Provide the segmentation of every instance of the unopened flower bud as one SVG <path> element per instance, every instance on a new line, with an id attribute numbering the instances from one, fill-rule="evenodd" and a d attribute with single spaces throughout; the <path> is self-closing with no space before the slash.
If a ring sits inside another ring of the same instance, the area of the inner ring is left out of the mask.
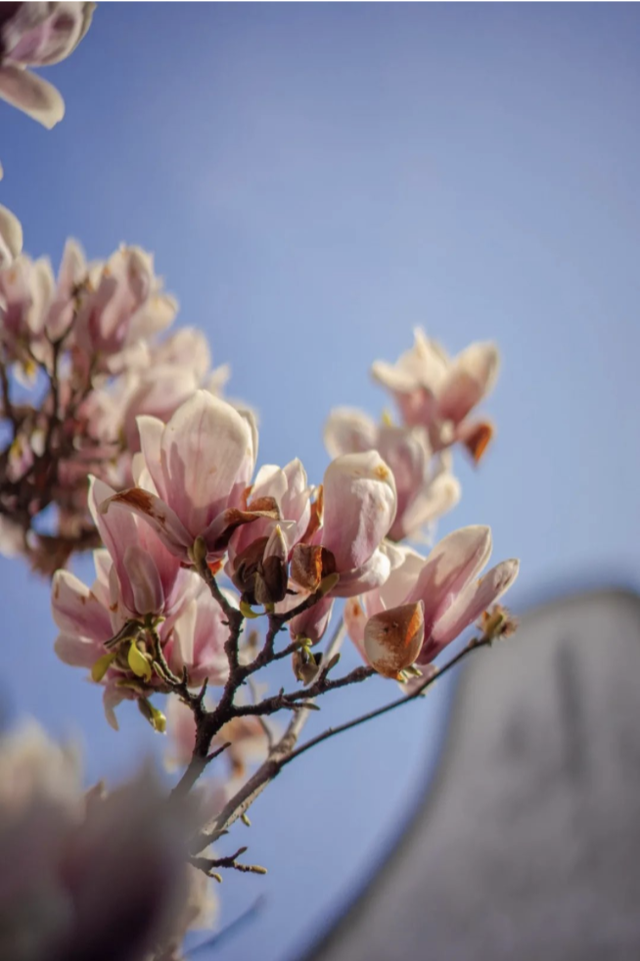
<path id="1" fill-rule="evenodd" d="M 421 602 L 414 604 L 408 604 L 385 611 L 371 617 L 367 623 L 364 634 L 364 647 L 367 658 L 372 667 L 380 674 L 397 680 L 401 678 L 401 672 L 410 667 L 417 658 L 424 640 L 424 625 L 423 606 Z"/>
<path id="2" fill-rule="evenodd" d="M 484 638 L 491 640 L 500 637 L 505 637 L 514 633 L 517 627 L 517 620 L 512 616 L 507 608 L 499 604 L 495 604 L 490 610 L 484 612 L 479 623 L 479 626 L 483 633 Z"/>

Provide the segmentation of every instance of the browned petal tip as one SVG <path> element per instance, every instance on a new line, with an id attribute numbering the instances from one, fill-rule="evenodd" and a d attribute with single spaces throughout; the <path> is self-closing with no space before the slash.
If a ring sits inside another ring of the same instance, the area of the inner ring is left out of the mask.
<path id="1" fill-rule="evenodd" d="M 480 463 L 494 435 L 494 426 L 489 422 L 481 422 L 464 439 L 464 444 L 476 465 Z"/>
<path id="2" fill-rule="evenodd" d="M 400 672 L 412 665 L 418 657 L 424 638 L 424 621 L 422 603 L 400 606 L 378 614 L 369 619 L 365 628 L 364 641 L 365 652 L 371 666 L 381 675 L 399 680 Z"/>
<path id="3" fill-rule="evenodd" d="M 293 548 L 291 563 L 291 577 L 299 586 L 308 591 L 315 591 L 325 577 L 336 572 L 336 565 L 334 555 L 327 549 L 317 545 L 298 544 Z"/>

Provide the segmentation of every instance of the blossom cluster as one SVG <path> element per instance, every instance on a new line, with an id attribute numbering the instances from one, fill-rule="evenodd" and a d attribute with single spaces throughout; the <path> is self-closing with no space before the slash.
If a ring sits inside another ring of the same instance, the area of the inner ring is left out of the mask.
<path id="1" fill-rule="evenodd" d="M 440 669 L 436 659 L 474 622 L 479 628 L 463 654 L 511 632 L 514 621 L 497 602 L 518 576 L 518 560 L 504 560 L 483 573 L 492 551 L 491 530 L 479 524 L 455 530 L 434 544 L 436 524 L 459 502 L 462 487 L 454 474 L 454 447 L 461 447 L 479 465 L 494 435 L 493 423 L 475 410 L 496 383 L 500 357 L 493 343 L 475 343 L 453 358 L 418 329 L 413 347 L 394 363 L 376 361 L 370 373 L 392 397 L 398 410 L 377 422 L 364 412 L 339 406 L 329 415 L 323 435 L 330 460 L 322 478 L 309 478 L 301 461 L 259 465 L 259 431 L 252 411 L 222 398 L 228 367 L 212 369 L 207 340 L 195 327 L 170 331 L 178 303 L 165 292 L 150 255 L 136 246 L 122 246 L 105 261 L 88 262 L 76 241 L 68 241 L 56 277 L 47 258 L 33 260 L 22 252 L 22 227 L 13 213 L 0 205 L 0 551 L 25 555 L 36 569 L 51 576 L 56 653 L 63 662 L 84 669 L 102 692 L 106 721 L 118 730 L 118 704 L 131 700 L 157 733 L 170 733 L 169 762 L 185 769 L 167 797 L 166 785 L 146 770 L 118 791 L 83 790 L 77 759 L 33 727 L 0 740 L 0 854 L 19 869 L 0 884 L 0 954 L 21 961 L 93 957 L 99 943 L 101 956 L 157 961 L 177 960 L 185 931 L 206 919 L 209 878 L 223 868 L 264 873 L 263 868 L 238 862 L 239 854 L 214 859 L 209 846 L 224 837 L 270 780 L 301 751 L 364 720 L 329 729 L 296 748 L 302 726 L 318 697 L 377 676 L 400 683 L 405 696 L 380 712 L 423 694 Z M 73 51 L 85 34 L 94 11 L 91 3 L 0 4 L 0 96 L 49 128 L 63 117 L 64 105 L 56 89 L 26 68 L 53 65 Z M 289 686 L 272 695 L 254 676 L 285 658 L 290 660 Z M 92 548 L 96 579 L 89 586 L 68 569 L 75 553 Z M 349 673 L 335 676 L 343 634 L 348 634 L 362 663 Z M 216 772 L 209 781 L 198 782 L 207 768 Z M 283 733 L 273 714 L 289 720 Z M 328 630 L 338 612 L 338 630 Z"/>

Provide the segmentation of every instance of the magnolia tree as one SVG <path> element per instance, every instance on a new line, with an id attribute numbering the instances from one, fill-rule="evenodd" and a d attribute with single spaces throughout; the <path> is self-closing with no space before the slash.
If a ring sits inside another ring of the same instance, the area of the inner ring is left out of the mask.
<path id="1" fill-rule="evenodd" d="M 436 676 L 512 629 L 513 621 L 497 601 L 517 577 L 518 561 L 504 560 L 479 577 L 491 555 L 491 531 L 482 525 L 456 530 L 423 554 L 407 544 L 432 540 L 435 523 L 461 496 L 452 468 L 452 449 L 460 444 L 477 464 L 492 438 L 492 424 L 474 413 L 497 379 L 498 353 L 493 344 L 475 343 L 453 359 L 418 329 L 413 347 L 395 363 L 375 362 L 372 376 L 394 399 L 398 416 L 379 423 L 357 410 L 337 408 L 328 416 L 324 439 L 331 461 L 322 478 L 310 482 L 301 461 L 258 467 L 258 433 L 253 412 L 221 398 L 228 369 L 212 370 L 206 341 L 199 331 L 184 327 L 168 334 L 178 307 L 154 272 L 152 256 L 136 247 L 122 247 L 103 262 L 87 262 L 78 243 L 68 241 L 56 278 L 47 259 L 33 261 L 21 252 L 22 231 L 17 218 L 3 206 L 0 210 L 0 382 L 4 441 L 0 459 L 0 546 L 52 579 L 52 613 L 59 632 L 54 647 L 62 662 L 86 671 L 102 696 L 107 723 L 117 729 L 119 702 L 135 701 L 144 720 L 167 737 L 176 780 L 145 767 L 132 782 L 110 791 L 101 785 L 86 791 L 75 752 L 52 742 L 34 723 L 5 735 L 0 748 L 0 858 L 16 869 L 0 878 L 0 956 L 26 959 L 178 959 L 185 931 L 213 923 L 210 878 L 220 880 L 225 869 L 265 873 L 220 841 L 282 769 L 314 745 L 423 695 Z M 80 3 L 0 4 L 0 95 L 49 127 L 63 117 L 63 102 L 54 88 L 25 68 L 54 63 L 70 53 L 89 27 L 93 5 Z M 305 740 L 302 732 L 308 715 L 327 694 L 380 675 L 390 681 L 388 705 Z M 74 554 L 94 548 L 95 581 L 86 585 L 66 568 Z M 271 693 L 261 680 L 267 667 L 286 658 L 291 666 L 289 684 Z M 362 665 L 342 673 L 339 650 L 345 636 L 357 647 Z M 434 662 L 474 622 L 475 636 L 448 661 Z"/>

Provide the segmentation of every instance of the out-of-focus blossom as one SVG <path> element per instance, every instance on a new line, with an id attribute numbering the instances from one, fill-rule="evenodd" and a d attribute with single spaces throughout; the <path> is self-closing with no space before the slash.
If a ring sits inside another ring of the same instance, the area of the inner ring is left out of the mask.
<path id="1" fill-rule="evenodd" d="M 424 528 L 455 506 L 460 497 L 460 484 L 450 471 L 450 461 L 443 453 L 433 458 L 426 428 L 420 426 L 404 427 L 384 423 L 380 425 L 361 411 L 348 408 L 337 408 L 331 414 L 325 427 L 324 438 L 328 452 L 333 457 L 348 453 L 377 450 L 394 475 L 397 495 L 397 514 L 388 535 L 391 540 L 420 539 Z"/>
<path id="2" fill-rule="evenodd" d="M 1 204 L 0 207 L 0 270 L 9 267 L 21 252 L 23 243 L 23 233 L 21 223 L 14 214 Z"/>
<path id="3" fill-rule="evenodd" d="M 227 764 L 229 776 L 234 780 L 245 777 L 248 765 L 264 760 L 267 754 L 268 742 L 265 730 L 258 717 L 250 715 L 235 718 L 222 727 L 213 740 L 211 746 L 212 750 L 229 743 L 218 764 Z M 167 754 L 167 766 L 171 769 L 186 766 L 191 759 L 195 743 L 196 727 L 192 711 L 177 698 L 171 698 L 167 708 L 167 733 L 169 737 L 169 748 Z M 207 698 L 207 706 L 209 710 L 213 709 L 213 703 Z"/>
<path id="4" fill-rule="evenodd" d="M 7 867 L 0 879 L 0 956 L 15 961 L 85 961 L 98 956 L 134 961 L 161 956 L 156 948 L 174 938 L 185 925 L 186 911 L 193 922 L 198 916 L 195 899 L 203 906 L 207 891 L 189 890 L 189 873 L 186 868 L 187 843 L 192 821 L 187 808 L 167 804 L 158 781 L 149 770 L 107 795 L 94 791 L 87 797 L 82 788 L 79 763 L 73 752 L 51 741 L 34 722 L 0 740 L 0 860 Z"/>
<path id="5" fill-rule="evenodd" d="M 499 358 L 497 347 L 491 343 L 474 343 L 452 360 L 436 342 L 427 338 L 421 329 L 416 329 L 414 347 L 402 355 L 395 365 L 382 361 L 374 362 L 372 369 L 373 378 L 391 392 L 397 402 L 405 423 L 410 426 L 421 425 L 427 429 L 432 447 L 435 451 L 459 441 L 465 445 L 475 460 L 479 460 L 492 436 L 492 422 L 485 420 L 468 420 L 469 414 L 492 389 L 498 374 Z"/>
<path id="6" fill-rule="evenodd" d="M 79 305 L 75 328 L 75 338 L 78 349 L 85 354 L 93 369 L 113 374 L 121 372 L 127 364 L 131 354 L 135 360 L 135 350 L 151 336 L 167 328 L 174 319 L 177 309 L 175 300 L 162 292 L 162 281 L 154 275 L 153 257 L 140 248 L 123 246 L 110 257 L 106 264 L 98 264 L 90 271 L 88 282 L 79 293 Z"/>
<path id="7" fill-rule="evenodd" d="M 396 490 L 392 472 L 375 450 L 337 457 L 325 471 L 322 492 L 322 523 L 307 542 L 296 545 L 292 555 L 291 577 L 297 586 L 307 592 L 316 591 L 327 577 L 338 575 L 337 581 L 322 599 L 307 611 L 291 619 L 290 630 L 293 637 L 303 635 L 316 643 L 326 630 L 334 597 L 350 597 L 377 587 L 385 582 L 391 570 L 387 552 L 380 547 L 392 525 L 396 512 Z"/>
<path id="8" fill-rule="evenodd" d="M 220 399 L 200 389 L 175 412 L 166 426 L 156 418 L 145 416 L 138 419 L 143 461 L 154 490 L 135 487 L 120 493 L 101 505 L 101 510 L 128 510 L 138 515 L 151 525 L 170 551 L 186 563 L 193 563 L 193 549 L 196 539 L 202 538 L 210 561 L 223 554 L 235 529 L 260 517 L 278 518 L 277 506 L 271 497 L 243 504 L 243 494 L 252 476 L 257 450 L 257 434 L 253 421 Z"/>
<path id="9" fill-rule="evenodd" d="M 68 57 L 83 38 L 89 28 L 95 4 L 88 2 L 20 2 L 0 4 L 0 97 L 50 129 L 64 117 L 64 101 L 56 88 L 26 68 L 52 65 Z"/>
<path id="10" fill-rule="evenodd" d="M 415 661 L 418 665 L 428 665 L 511 586 L 517 577 L 519 562 L 513 559 L 501 562 L 478 580 L 477 576 L 489 559 L 491 552 L 491 533 L 488 527 L 472 526 L 455 531 L 437 544 L 426 559 L 408 548 L 395 548 L 394 568 L 385 584 L 358 599 L 346 603 L 345 617 L 350 637 L 372 666 L 387 676 L 396 676 Z M 423 636 L 416 651 L 415 642 L 421 631 Z"/>

